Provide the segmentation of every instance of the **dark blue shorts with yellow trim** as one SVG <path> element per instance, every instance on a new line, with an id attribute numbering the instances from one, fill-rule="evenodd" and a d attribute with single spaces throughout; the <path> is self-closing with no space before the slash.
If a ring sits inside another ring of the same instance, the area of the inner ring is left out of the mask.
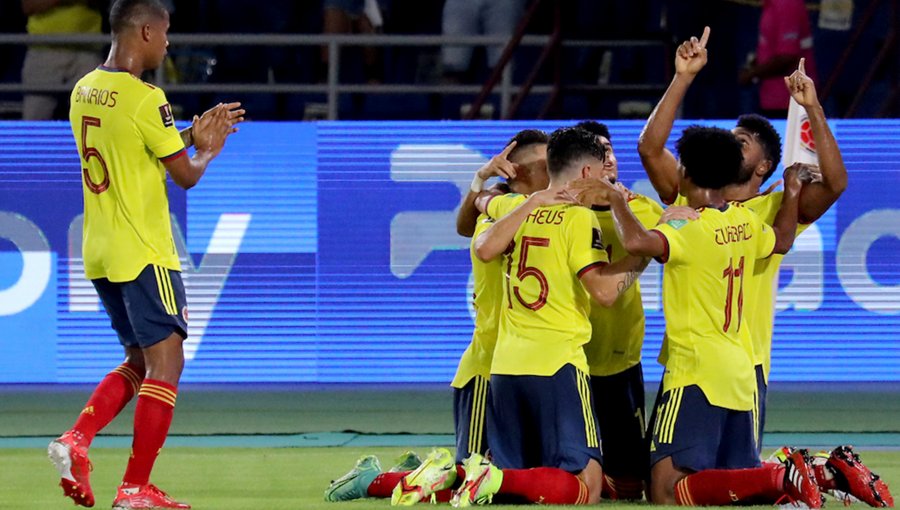
<path id="1" fill-rule="evenodd" d="M 758 467 L 760 463 L 754 438 L 756 433 L 754 428 L 753 411 L 735 411 L 710 404 L 702 390 L 697 385 L 675 388 L 658 395 L 650 425 L 651 438 L 650 447 L 651 466 L 670 456 L 675 467 L 683 470 L 696 471 L 711 469 L 737 469 Z"/>
<path id="2" fill-rule="evenodd" d="M 551 376 L 491 375 L 491 403 L 488 421 L 488 439 L 494 464 L 501 468 L 519 469 L 537 467 L 556 467 L 572 473 L 577 473 L 583 470 L 591 459 L 602 462 L 596 416 L 593 406 L 589 377 L 568 363 Z"/>
<path id="3" fill-rule="evenodd" d="M 591 376 L 591 384 L 603 448 L 604 473 L 617 477 L 631 477 L 644 480 L 649 471 L 649 445 L 646 439 L 645 404 L 645 396 L 642 365 L 638 364 L 622 372 L 608 376 Z"/>
<path id="4" fill-rule="evenodd" d="M 118 335 L 121 344 L 126 347 L 147 348 L 176 333 L 187 339 L 186 298 L 180 272 L 154 265 L 147 265 L 135 280 L 127 282 L 110 282 L 107 278 L 94 279 L 92 282 L 111 321 L 112 327 Z"/>
<path id="5" fill-rule="evenodd" d="M 475 376 L 462 388 L 454 388 L 454 418 L 456 437 L 456 463 L 460 463 L 473 453 L 484 455 L 488 449 L 486 424 L 487 408 L 490 404 L 490 385 L 488 380 L 480 376 Z"/>
<path id="6" fill-rule="evenodd" d="M 764 375 L 763 365 L 756 365 L 757 390 L 755 415 L 754 418 L 756 422 L 757 436 L 756 435 L 757 453 L 761 454 L 766 414 L 767 385 Z"/>

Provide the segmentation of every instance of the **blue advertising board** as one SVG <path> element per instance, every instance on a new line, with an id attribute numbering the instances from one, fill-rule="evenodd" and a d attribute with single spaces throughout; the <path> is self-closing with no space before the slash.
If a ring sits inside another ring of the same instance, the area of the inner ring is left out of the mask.
<path id="1" fill-rule="evenodd" d="M 184 382 L 449 382 L 472 332 L 469 241 L 455 233 L 455 210 L 474 172 L 522 128 L 556 129 L 562 122 L 362 122 L 270 123 L 245 123 L 196 187 L 187 193 L 170 184 L 170 198 L 176 242 L 183 264 L 191 320 Z M 835 206 L 800 238 L 782 265 L 771 379 L 777 381 L 900 381 L 900 198 L 900 121 L 832 121 L 850 176 L 850 186 Z M 96 382 L 122 358 L 121 349 L 90 283 L 84 280 L 80 264 L 82 191 L 79 159 L 68 123 L 0 122 L 0 332 L 0 383 Z M 661 267 L 653 262 L 641 279 L 647 322 L 644 363 L 647 380 L 659 380 L 661 369 L 655 361 L 662 338 Z M 643 122 L 615 121 L 609 123 L 623 184 L 655 198 L 634 149 Z M 704 122 L 730 128 L 731 121 Z M 678 122 L 672 138 L 689 123 Z"/>

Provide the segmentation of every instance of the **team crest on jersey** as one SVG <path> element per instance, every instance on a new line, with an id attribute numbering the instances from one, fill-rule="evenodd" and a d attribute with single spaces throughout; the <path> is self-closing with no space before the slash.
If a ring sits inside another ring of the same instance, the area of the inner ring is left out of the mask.
<path id="1" fill-rule="evenodd" d="M 175 125 L 174 117 L 170 103 L 167 103 L 159 107 L 159 111 L 161 116 L 162 122 L 165 127 L 171 127 Z"/>
<path id="2" fill-rule="evenodd" d="M 601 230 L 593 227 L 592 232 L 592 243 L 591 245 L 593 249 L 601 250 L 605 250 L 605 246 L 603 242 Z"/>

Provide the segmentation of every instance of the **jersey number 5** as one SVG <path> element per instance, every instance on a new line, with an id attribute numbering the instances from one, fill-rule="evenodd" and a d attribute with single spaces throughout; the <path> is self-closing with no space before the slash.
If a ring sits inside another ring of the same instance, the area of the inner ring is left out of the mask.
<path id="1" fill-rule="evenodd" d="M 97 148 L 87 146 L 87 133 L 90 126 L 101 127 L 101 119 L 94 117 L 82 116 L 81 143 L 81 147 L 82 159 L 86 165 L 93 157 L 97 159 L 103 173 L 103 179 L 99 184 L 92 181 L 88 168 L 85 166 L 82 170 L 84 182 L 89 190 L 96 194 L 102 193 L 108 189 L 110 185 L 109 174 L 107 164 Z"/>
<path id="2" fill-rule="evenodd" d="M 732 321 L 732 308 L 735 279 L 739 279 L 738 286 L 737 309 L 737 323 L 736 330 L 739 331 L 741 323 L 743 298 L 744 257 L 741 257 L 736 268 L 733 264 L 733 260 L 730 260 L 729 265 L 723 272 L 723 277 L 728 279 L 725 309 L 725 318 L 723 331 L 728 331 Z"/>
<path id="3" fill-rule="evenodd" d="M 536 278 L 540 286 L 540 290 L 538 298 L 534 301 L 529 303 L 524 300 L 517 285 L 513 290 L 517 300 L 524 306 L 532 311 L 536 311 L 543 307 L 547 302 L 549 291 L 549 284 L 547 279 L 543 272 L 536 267 L 527 265 L 528 252 L 530 247 L 549 247 L 551 239 L 534 237 L 522 236 L 521 243 L 520 257 L 516 277 L 520 282 L 528 277 L 532 277 Z"/>

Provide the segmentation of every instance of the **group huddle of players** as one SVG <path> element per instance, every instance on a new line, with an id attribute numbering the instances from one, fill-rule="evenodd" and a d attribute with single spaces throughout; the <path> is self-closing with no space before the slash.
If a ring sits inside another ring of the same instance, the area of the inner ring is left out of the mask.
<path id="1" fill-rule="evenodd" d="M 604 124 L 588 121 L 547 134 L 536 130 L 520 131 L 498 155 L 478 170 L 458 212 L 458 233 L 471 238 L 476 327 L 453 381 L 457 455 L 437 448 L 423 461 L 409 452 L 386 472 L 374 456 L 364 456 L 348 474 L 332 482 L 324 494 L 328 501 L 390 496 L 392 504 L 409 505 L 424 501 L 448 501 L 454 506 L 496 503 L 590 504 L 606 498 L 693 506 L 793 502 L 821 508 L 824 492 L 877 507 L 894 506 L 888 487 L 846 445 L 811 457 L 806 450 L 782 447 L 768 460 L 760 462 L 778 271 L 797 234 L 827 211 L 845 189 L 847 177 L 841 155 L 803 65 L 784 81 L 792 96 L 806 111 L 816 143 L 819 166 L 791 165 L 784 171 L 784 191 L 760 190 L 781 161 L 781 140 L 769 121 L 757 115 L 742 115 L 733 131 L 697 126 L 685 129 L 676 145 L 678 159 L 665 146 L 688 86 L 707 61 L 708 27 L 701 38 L 686 41 L 676 51 L 676 76 L 646 124 L 637 148 L 648 176 L 666 208 L 621 186 L 610 133 Z M 651 417 L 645 424 L 641 357 L 645 320 L 637 278 L 652 258 L 663 264 L 663 306 L 667 330 L 658 359 L 665 369 Z M 503 177 L 506 182 L 484 189 L 486 179 Z"/>

